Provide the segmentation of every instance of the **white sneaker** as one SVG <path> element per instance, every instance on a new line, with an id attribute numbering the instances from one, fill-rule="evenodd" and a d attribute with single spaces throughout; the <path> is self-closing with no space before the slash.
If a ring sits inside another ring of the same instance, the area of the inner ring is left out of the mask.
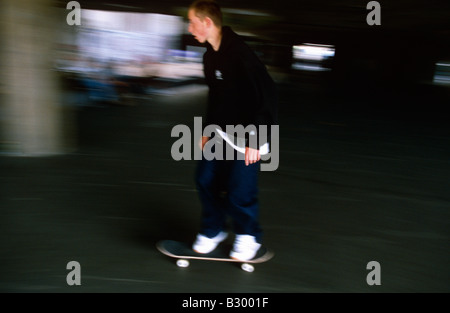
<path id="1" fill-rule="evenodd" d="M 230 255 L 231 258 L 243 261 L 247 261 L 255 257 L 258 251 L 262 244 L 257 243 L 254 236 L 248 235 L 237 235 Z"/>
<path id="2" fill-rule="evenodd" d="M 212 238 L 209 238 L 201 234 L 198 234 L 196 240 L 193 245 L 193 250 L 198 253 L 205 254 L 212 252 L 218 245 L 218 244 L 226 239 L 228 235 L 227 233 L 222 231 L 219 234 Z"/>

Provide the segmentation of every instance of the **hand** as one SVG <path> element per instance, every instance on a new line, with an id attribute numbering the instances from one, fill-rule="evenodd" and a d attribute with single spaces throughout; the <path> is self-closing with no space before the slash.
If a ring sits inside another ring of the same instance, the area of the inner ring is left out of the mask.
<path id="1" fill-rule="evenodd" d="M 245 152 L 245 162 L 246 166 L 258 162 L 260 159 L 260 154 L 259 150 L 248 147 L 246 147 Z"/>
<path id="2" fill-rule="evenodd" d="M 198 144 L 201 151 L 202 150 L 203 152 L 204 145 L 208 142 L 210 138 L 205 136 L 201 137 Z"/>

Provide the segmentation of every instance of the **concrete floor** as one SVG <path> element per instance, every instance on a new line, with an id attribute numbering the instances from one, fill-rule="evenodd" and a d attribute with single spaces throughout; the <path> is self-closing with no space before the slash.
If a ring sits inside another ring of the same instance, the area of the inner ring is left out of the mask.
<path id="1" fill-rule="evenodd" d="M 81 107 L 76 109 L 78 150 L 68 155 L 43 158 L 23 158 L 4 156 L 0 157 L 0 269 L 0 291 L 19 293 L 139 292 L 148 293 L 305 293 L 450 292 L 450 254 L 450 126 L 430 113 L 425 118 L 416 107 L 416 113 L 404 115 L 401 109 L 392 110 L 388 104 L 378 106 L 362 97 L 317 92 L 284 83 L 280 88 L 280 166 L 276 172 L 261 172 L 260 185 L 261 216 L 265 244 L 277 254 L 269 262 L 256 266 L 255 273 L 247 273 L 230 263 L 194 261 L 188 269 L 177 268 L 173 260 L 161 255 L 154 246 L 159 239 L 193 240 L 198 229 L 200 207 L 193 180 L 196 161 L 173 161 L 169 150 L 176 139 L 170 136 L 171 128 L 178 124 L 193 125 L 193 117 L 203 115 L 206 90 L 203 86 L 180 87 L 172 92 L 135 100 L 135 106 Z M 65 281 L 70 271 L 66 267 L 69 261 L 78 261 L 81 267 L 81 286 L 69 286 Z M 366 267 L 371 260 L 380 263 L 381 285 L 368 286 L 366 279 L 370 271 Z"/>

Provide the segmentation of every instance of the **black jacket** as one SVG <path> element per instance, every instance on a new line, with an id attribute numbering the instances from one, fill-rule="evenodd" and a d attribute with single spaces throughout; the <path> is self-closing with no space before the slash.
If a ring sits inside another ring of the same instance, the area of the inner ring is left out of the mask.
<path id="1" fill-rule="evenodd" d="M 255 125 L 259 130 L 258 125 L 268 125 L 268 141 L 270 137 L 270 126 L 277 124 L 277 94 L 276 87 L 265 66 L 247 45 L 244 40 L 228 27 L 223 27 L 221 44 L 218 51 L 214 51 L 211 45 L 207 43 L 207 50 L 203 57 L 204 71 L 206 82 L 209 87 L 208 103 L 206 115 L 206 125 L 215 124 L 226 130 L 226 125 Z M 259 146 L 265 143 L 259 141 Z"/>

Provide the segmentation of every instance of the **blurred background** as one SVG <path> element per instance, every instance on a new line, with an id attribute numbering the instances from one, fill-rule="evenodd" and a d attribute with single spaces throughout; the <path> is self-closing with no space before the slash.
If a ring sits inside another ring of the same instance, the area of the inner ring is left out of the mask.
<path id="1" fill-rule="evenodd" d="M 167 92 L 166 87 L 202 83 L 202 54 L 204 50 L 187 31 L 186 11 L 189 1 L 80 1 L 79 25 L 67 22 L 74 19 L 74 7 L 67 8 L 68 1 L 22 1 L 14 2 L 3 0 L 2 5 L 3 18 L 2 47 L 2 128 L 1 153 L 32 155 L 52 154 L 75 148 L 77 135 L 71 124 L 73 106 L 100 105 L 99 101 L 125 105 L 129 104 L 129 97 L 148 95 L 157 92 Z M 448 94 L 449 72 L 449 5 L 442 0 L 431 6 L 420 0 L 382 3 L 382 24 L 369 26 L 365 19 L 370 12 L 365 1 L 347 1 L 222 1 L 225 24 L 231 26 L 244 37 L 271 71 L 277 82 L 317 88 L 340 95 L 357 94 L 375 103 L 378 108 L 387 105 L 393 110 L 423 110 L 422 103 L 417 104 L 404 101 L 386 101 L 398 95 L 416 90 Z"/>
<path id="2" fill-rule="evenodd" d="M 192 1 L 94 0 L 80 2 L 80 24 L 69 25 L 75 8 L 66 9 L 69 1 L 31 0 L 0 0 L 0 153 L 1 265 L 0 289 L 7 291 L 67 291 L 65 264 L 72 259 L 91 266 L 84 291 L 185 291 L 188 280 L 192 291 L 204 291 L 205 280 L 189 276 L 179 277 L 153 249 L 156 240 L 169 237 L 189 238 L 195 234 L 200 210 L 193 184 L 194 161 L 175 162 L 170 156 L 172 126 L 182 123 L 191 126 L 195 117 L 203 114 L 207 90 L 203 80 L 202 55 L 206 49 L 187 32 L 187 8 Z M 446 1 L 401 0 L 381 2 L 381 25 L 367 25 L 368 1 L 354 0 L 243 1 L 221 0 L 225 23 L 243 36 L 269 70 L 278 87 L 280 99 L 280 169 L 261 176 L 262 204 L 269 209 L 262 214 L 268 242 L 280 256 L 266 265 L 266 275 L 242 281 L 239 288 L 233 284 L 234 275 L 222 270 L 223 284 L 207 290 L 224 291 L 308 292 L 313 291 L 371 291 L 365 281 L 365 264 L 373 259 L 390 264 L 381 291 L 449 291 L 449 147 L 450 139 L 447 108 L 450 101 L 450 3 Z M 139 262 L 131 267 L 129 255 Z"/>

